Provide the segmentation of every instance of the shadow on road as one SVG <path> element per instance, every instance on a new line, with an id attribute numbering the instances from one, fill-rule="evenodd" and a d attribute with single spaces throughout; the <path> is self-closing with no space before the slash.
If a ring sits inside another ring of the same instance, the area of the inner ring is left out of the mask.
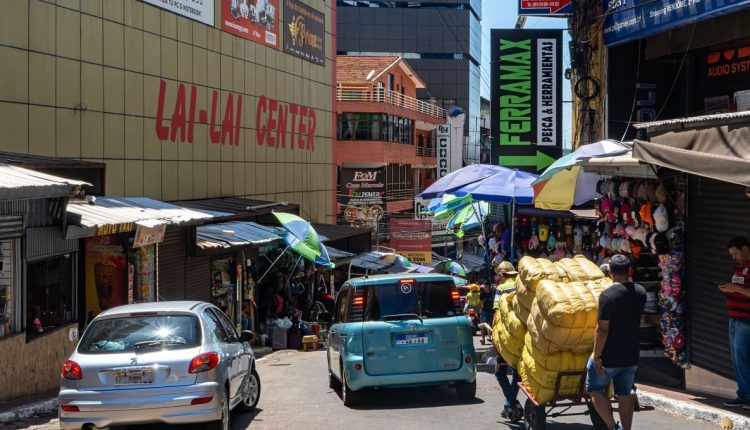
<path id="1" fill-rule="evenodd" d="M 366 390 L 361 401 L 361 405 L 353 407 L 352 409 L 359 410 L 400 409 L 410 409 L 433 408 L 446 406 L 465 405 L 474 405 L 483 404 L 485 401 L 477 397 L 469 401 L 465 401 L 459 400 L 456 396 L 455 391 L 447 387 L 425 387 L 421 388 L 394 388 L 374 390 Z"/>

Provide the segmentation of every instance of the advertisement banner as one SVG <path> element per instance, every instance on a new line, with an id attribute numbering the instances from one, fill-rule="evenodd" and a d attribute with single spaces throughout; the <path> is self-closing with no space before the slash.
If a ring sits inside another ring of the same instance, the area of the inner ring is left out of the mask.
<path id="1" fill-rule="evenodd" d="M 519 5 L 518 14 L 528 16 L 569 16 L 572 12 L 572 5 L 571 0 L 520 0 Z"/>
<path id="2" fill-rule="evenodd" d="M 136 253 L 137 279 L 138 290 L 137 295 L 138 299 L 142 301 L 157 301 L 155 288 L 156 280 L 155 259 L 156 255 L 155 249 L 155 245 L 150 245 L 139 248 Z"/>
<path id="3" fill-rule="evenodd" d="M 432 224 L 431 220 L 427 220 L 400 218 L 392 218 L 390 221 L 390 247 L 395 249 L 397 253 L 402 255 L 407 258 L 412 262 L 418 264 L 426 264 L 432 262 Z"/>
<path id="4" fill-rule="evenodd" d="M 234 35 L 258 42 L 270 47 L 278 48 L 278 0 L 221 0 L 222 20 L 221 29 Z"/>
<path id="5" fill-rule="evenodd" d="M 451 172 L 451 156 L 450 133 L 450 126 L 446 124 L 437 125 L 437 132 L 436 136 L 437 142 L 437 179 L 442 178 Z"/>
<path id="6" fill-rule="evenodd" d="M 702 0 L 666 0 L 662 1 L 644 0 L 603 0 L 604 20 L 603 31 L 605 44 L 609 46 L 643 38 L 671 29 L 689 24 L 698 21 L 730 13 L 740 9 L 750 7 L 750 0 L 720 0 L 716 1 Z"/>
<path id="7" fill-rule="evenodd" d="M 138 248 L 162 242 L 164 238 L 167 225 L 163 224 L 153 227 L 137 226 L 134 241 L 132 247 Z"/>
<path id="8" fill-rule="evenodd" d="M 127 294 L 125 282 L 126 270 L 126 241 L 120 236 L 110 235 L 85 238 L 85 271 L 86 293 L 86 308 L 87 314 L 94 316 L 104 310 L 124 304 Z"/>
<path id="9" fill-rule="evenodd" d="M 188 18 L 205 24 L 214 27 L 214 0 L 142 0 L 143 2 Z"/>
<path id="10" fill-rule="evenodd" d="M 533 173 L 539 173 L 562 155 L 562 30 L 492 29 L 491 33 L 492 75 L 492 92 L 491 133 L 493 137 L 491 152 L 491 164 L 515 168 Z"/>
<path id="11" fill-rule="evenodd" d="M 325 66 L 325 15 L 318 11 L 296 0 L 285 0 L 284 5 L 284 15 L 285 23 L 283 33 L 283 50 L 286 52 L 321 66 Z"/>
<path id="12" fill-rule="evenodd" d="M 385 177 L 385 168 L 342 168 L 339 180 L 342 195 L 341 199 L 341 203 L 345 205 L 383 205 L 384 201 L 386 188 Z"/>

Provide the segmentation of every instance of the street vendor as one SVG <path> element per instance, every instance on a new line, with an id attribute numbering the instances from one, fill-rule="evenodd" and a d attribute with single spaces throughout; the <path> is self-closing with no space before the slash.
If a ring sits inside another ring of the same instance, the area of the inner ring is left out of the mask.
<path id="1" fill-rule="evenodd" d="M 504 293 L 512 292 L 515 287 L 515 278 L 518 273 L 511 262 L 507 261 L 502 261 L 495 269 L 496 275 L 495 279 L 496 285 L 496 289 L 493 308 L 494 310 L 498 310 L 500 296 Z"/>

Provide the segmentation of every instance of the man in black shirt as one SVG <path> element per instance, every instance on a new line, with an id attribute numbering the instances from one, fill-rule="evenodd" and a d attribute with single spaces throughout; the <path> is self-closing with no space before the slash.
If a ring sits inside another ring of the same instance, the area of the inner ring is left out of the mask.
<path id="1" fill-rule="evenodd" d="M 602 292 L 599 298 L 598 319 L 593 354 L 588 364 L 586 387 L 591 396 L 595 409 L 610 429 L 621 430 L 631 430 L 636 397 L 631 393 L 639 358 L 639 329 L 641 316 L 646 302 L 646 291 L 642 286 L 629 282 L 628 272 L 631 262 L 625 255 L 616 255 L 611 258 L 609 263 L 611 275 L 615 283 L 609 288 Z M 607 391 L 611 380 L 613 382 L 615 395 L 619 404 L 619 413 L 622 425 L 615 422 Z"/>

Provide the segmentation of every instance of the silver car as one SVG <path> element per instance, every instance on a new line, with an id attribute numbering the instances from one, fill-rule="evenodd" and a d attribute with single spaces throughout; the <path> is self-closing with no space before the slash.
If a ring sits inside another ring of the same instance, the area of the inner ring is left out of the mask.
<path id="1" fill-rule="evenodd" d="M 61 429 L 93 429 L 111 426 L 155 423 L 178 424 L 206 422 L 206 429 L 229 430 L 230 410 L 236 408 L 248 412 L 255 409 L 260 395 L 260 380 L 255 367 L 255 359 L 248 343 L 254 336 L 249 330 L 239 334 L 230 320 L 216 306 L 203 302 L 176 301 L 125 305 L 102 312 L 87 327 L 75 351 L 63 365 L 61 372 L 61 386 L 58 404 Z"/>

